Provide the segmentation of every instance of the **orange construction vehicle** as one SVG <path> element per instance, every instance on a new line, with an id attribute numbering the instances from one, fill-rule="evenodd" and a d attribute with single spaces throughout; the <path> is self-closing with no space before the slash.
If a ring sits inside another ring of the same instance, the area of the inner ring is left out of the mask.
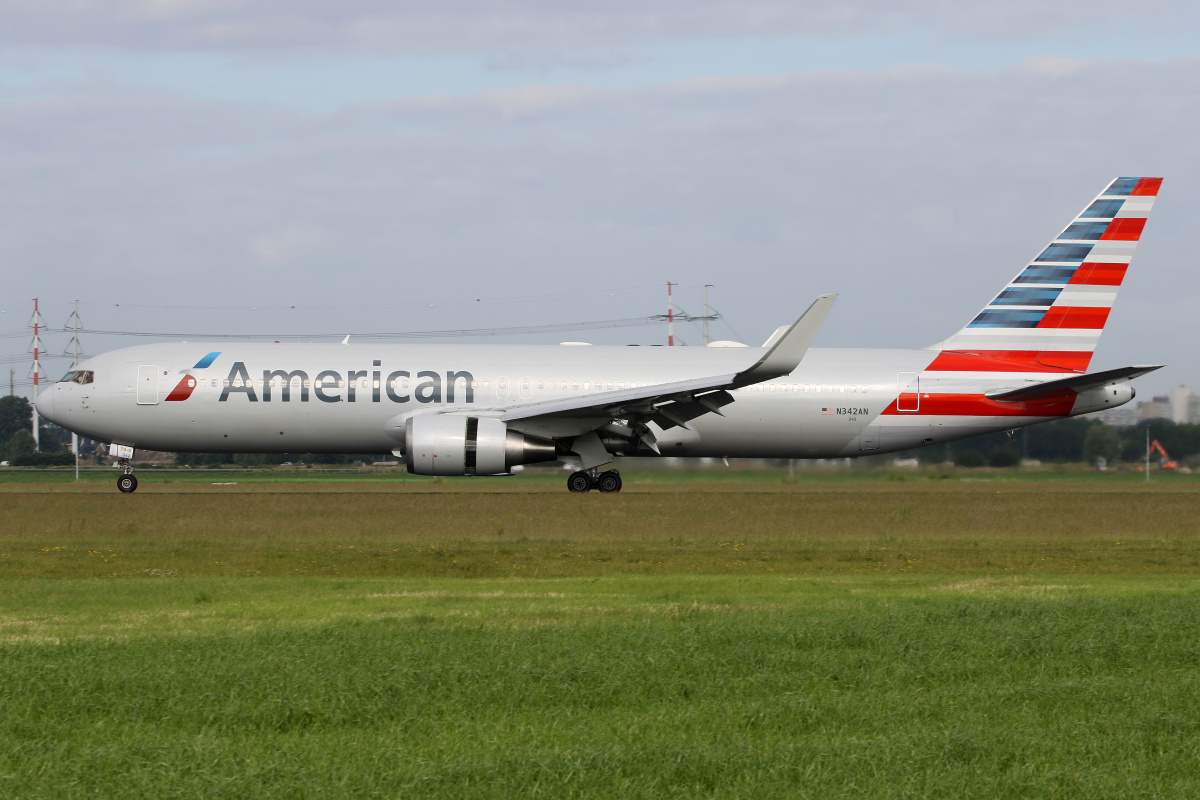
<path id="1" fill-rule="evenodd" d="M 1150 450 L 1151 454 L 1156 452 L 1161 456 L 1160 463 L 1161 468 L 1170 470 L 1174 470 L 1178 468 L 1178 461 L 1172 460 L 1165 448 L 1156 439 L 1151 442 Z"/>

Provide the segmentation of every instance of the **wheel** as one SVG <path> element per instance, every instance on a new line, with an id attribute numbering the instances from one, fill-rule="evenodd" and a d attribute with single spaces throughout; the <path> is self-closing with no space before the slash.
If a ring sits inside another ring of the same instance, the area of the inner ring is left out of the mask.
<path id="1" fill-rule="evenodd" d="M 593 487 L 593 481 L 591 476 L 585 471 L 573 472 L 568 478 L 567 484 L 570 491 L 584 493 L 589 492 Z"/>
<path id="2" fill-rule="evenodd" d="M 619 492 L 622 487 L 622 481 L 618 472 L 614 470 L 601 473 L 596 480 L 596 486 L 602 492 Z"/>
<path id="3" fill-rule="evenodd" d="M 119 490 L 123 493 L 132 493 L 137 489 L 138 483 L 136 477 L 132 474 L 124 474 L 118 477 L 117 484 Z"/>

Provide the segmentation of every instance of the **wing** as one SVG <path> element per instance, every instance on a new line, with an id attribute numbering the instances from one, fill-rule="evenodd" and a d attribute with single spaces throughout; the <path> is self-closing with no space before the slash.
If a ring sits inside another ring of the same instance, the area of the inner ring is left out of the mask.
<path id="1" fill-rule="evenodd" d="M 653 435 L 647 426 L 651 421 L 664 430 L 678 425 L 686 428 L 691 420 L 708 413 L 721 414 L 720 408 L 735 401 L 728 390 L 758 383 L 791 373 L 800 364 L 836 299 L 837 294 L 825 294 L 818 297 L 795 322 L 779 331 L 769 339 L 766 351 L 758 360 L 738 372 L 615 391 L 599 392 L 577 397 L 526 404 L 510 408 L 500 419 L 507 422 L 545 417 L 573 417 L 600 420 L 595 427 L 601 427 L 618 420 L 623 421 L 615 428 L 657 452 Z M 594 431 L 579 437 L 574 452 L 589 449 L 598 457 L 600 443 Z M 584 457 L 585 469 L 588 461 L 595 458 Z"/>

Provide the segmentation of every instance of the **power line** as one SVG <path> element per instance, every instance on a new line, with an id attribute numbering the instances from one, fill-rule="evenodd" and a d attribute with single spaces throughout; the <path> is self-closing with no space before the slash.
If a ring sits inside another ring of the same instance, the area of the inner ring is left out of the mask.
<path id="1" fill-rule="evenodd" d="M 349 332 L 355 339 L 415 339 L 478 337 L 487 336 L 533 334 L 646 326 L 660 323 L 664 318 L 664 314 L 644 317 L 526 326 L 393 332 Z M 336 332 L 281 334 L 221 333 L 104 330 L 85 328 L 79 328 L 77 333 L 98 336 L 117 336 L 151 338 L 173 338 L 204 340 L 252 340 L 305 341 L 321 339 L 341 339 L 348 335 L 346 331 Z M 74 329 L 53 329 L 57 332 L 74 332 Z"/>

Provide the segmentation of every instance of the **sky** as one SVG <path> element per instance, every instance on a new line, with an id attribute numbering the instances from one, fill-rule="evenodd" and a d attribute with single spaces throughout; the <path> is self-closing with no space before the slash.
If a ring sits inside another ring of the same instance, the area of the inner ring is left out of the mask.
<path id="1" fill-rule="evenodd" d="M 66 370 L 70 335 L 61 331 L 78 300 L 85 355 L 158 339 L 248 335 L 276 337 L 471 330 L 455 341 L 662 343 L 667 281 L 681 310 L 699 316 L 704 284 L 719 316 L 712 337 L 758 344 L 825 291 L 841 294 L 816 346 L 924 347 L 960 328 L 1114 177 L 1151 175 L 1166 179 L 1092 367 L 1166 363 L 1168 367 L 1136 382 L 1142 399 L 1183 383 L 1200 389 L 1200 274 L 1188 242 L 1200 225 L 1200 11 L 1175 0 L 958 3 L 941 0 L 863 0 L 830 4 L 703 0 L 643 2 L 288 0 L 0 0 L 0 363 L 28 393 L 31 299 L 40 299 L 51 378 Z M 699 323 L 681 322 L 676 333 L 689 346 L 703 343 Z"/>

